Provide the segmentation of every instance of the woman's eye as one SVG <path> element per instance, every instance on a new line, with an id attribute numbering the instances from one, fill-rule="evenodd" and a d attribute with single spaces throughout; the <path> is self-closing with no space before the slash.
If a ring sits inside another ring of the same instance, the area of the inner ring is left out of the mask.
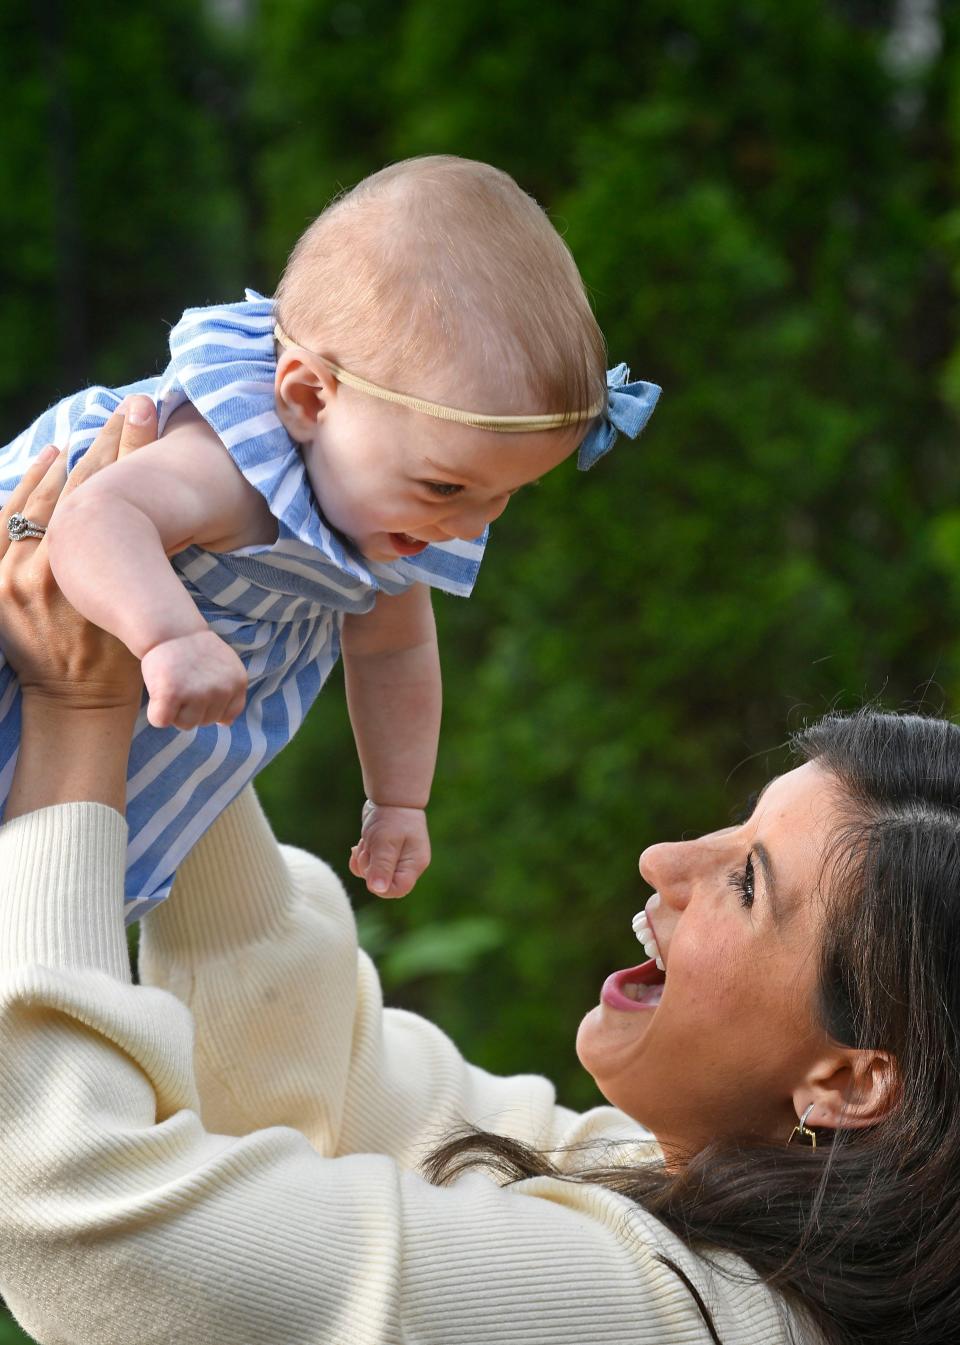
<path id="1" fill-rule="evenodd" d="M 747 909 L 753 908 L 754 900 L 754 869 L 752 855 L 748 855 L 744 871 L 731 873 L 728 878 L 729 883 L 739 895 L 741 905 Z"/>
<path id="2" fill-rule="evenodd" d="M 422 482 L 430 493 L 443 497 L 448 497 L 461 493 L 464 488 L 460 485 L 455 483 L 435 481 Z"/>

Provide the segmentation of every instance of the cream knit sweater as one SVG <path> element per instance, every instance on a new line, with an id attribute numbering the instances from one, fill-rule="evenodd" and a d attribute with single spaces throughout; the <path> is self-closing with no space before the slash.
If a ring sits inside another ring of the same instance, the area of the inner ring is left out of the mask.
<path id="1" fill-rule="evenodd" d="M 429 1186 L 415 1171 L 420 1156 L 463 1119 L 546 1146 L 605 1136 L 632 1160 L 656 1156 L 639 1127 L 610 1107 L 578 1115 L 556 1105 L 551 1085 L 536 1076 L 497 1078 L 469 1065 L 437 1027 L 409 1013 L 383 1009 L 376 972 L 356 944 L 352 913 L 337 877 L 313 856 L 278 847 L 250 789 L 223 816 L 182 867 L 174 894 L 144 925 L 139 988 L 131 983 L 121 913 L 126 828 L 121 815 L 99 804 L 67 804 L 22 816 L 0 829 L 0 1289 L 24 1328 L 46 1345 L 533 1345 L 706 1345 L 709 1337 L 687 1287 L 655 1258 L 661 1251 L 681 1265 L 711 1306 L 724 1345 L 773 1345 L 787 1339 L 779 1300 L 748 1276 L 737 1284 L 717 1275 L 650 1216 L 605 1189 L 537 1178 L 505 1190 L 476 1173 L 443 1190 Z"/>

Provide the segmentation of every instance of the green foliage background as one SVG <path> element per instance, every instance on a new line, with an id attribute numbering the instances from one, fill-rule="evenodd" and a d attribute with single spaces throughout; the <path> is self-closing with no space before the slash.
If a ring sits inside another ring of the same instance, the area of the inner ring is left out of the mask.
<path id="1" fill-rule="evenodd" d="M 521 0 L 265 0 L 202 8 L 185 0 L 44 7 L 8 0 L 0 14 L 5 129 L 0 164 L 0 434 L 12 435 L 47 403 L 85 381 L 122 382 L 163 366 L 165 328 L 185 306 L 239 296 L 245 283 L 270 293 L 291 242 L 334 192 L 390 159 L 439 150 L 488 159 L 509 170 L 546 205 L 576 254 L 616 360 L 664 386 L 664 399 L 640 444 L 623 444 L 588 477 L 567 466 L 521 497 L 497 526 L 475 598 L 437 600 L 446 684 L 445 724 L 431 820 L 436 860 L 407 902 L 381 905 L 356 892 L 364 940 L 380 957 L 390 1000 L 432 1015 L 485 1067 L 548 1072 L 572 1106 L 598 1100 L 572 1055 L 575 1027 L 607 972 L 636 958 L 628 921 L 644 897 L 634 860 L 645 843 L 724 824 L 737 800 L 783 763 L 786 731 L 807 717 L 869 698 L 954 712 L 960 697 L 960 468 L 955 439 L 960 373 L 955 314 L 960 248 L 957 166 L 960 14 L 943 4 L 926 56 L 900 30 L 916 5 L 845 0 L 598 0 L 591 6 Z M 344 871 L 362 796 L 340 688 L 334 681 L 294 743 L 259 783 L 280 836 L 319 851 Z"/>

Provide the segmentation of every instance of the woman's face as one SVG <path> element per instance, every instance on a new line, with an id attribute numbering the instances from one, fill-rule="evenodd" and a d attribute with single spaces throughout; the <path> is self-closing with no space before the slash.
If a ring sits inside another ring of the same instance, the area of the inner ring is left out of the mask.
<path id="1" fill-rule="evenodd" d="M 832 835 L 840 796 L 833 778 L 810 762 L 770 782 L 747 821 L 694 840 L 651 845 L 640 857 L 640 873 L 660 896 L 648 915 L 667 972 L 658 1004 L 651 1008 L 632 998 L 636 970 L 618 973 L 606 982 L 600 1004 L 585 1016 L 576 1039 L 579 1058 L 608 1100 L 650 1128 L 667 1150 L 692 1153 L 716 1138 L 755 1135 L 787 1138 L 796 1121 L 793 1094 L 829 1043 L 816 1017 L 816 977 L 822 903 L 819 887 L 825 848 Z"/>

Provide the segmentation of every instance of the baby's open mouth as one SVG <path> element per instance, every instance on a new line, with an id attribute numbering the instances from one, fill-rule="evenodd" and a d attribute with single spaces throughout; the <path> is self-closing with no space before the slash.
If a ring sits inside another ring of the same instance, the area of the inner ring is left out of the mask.
<path id="1" fill-rule="evenodd" d="M 388 534 L 389 540 L 394 550 L 401 556 L 410 556 L 418 554 L 425 550 L 428 543 L 412 537 L 408 534 L 401 532 L 393 532 Z"/>

